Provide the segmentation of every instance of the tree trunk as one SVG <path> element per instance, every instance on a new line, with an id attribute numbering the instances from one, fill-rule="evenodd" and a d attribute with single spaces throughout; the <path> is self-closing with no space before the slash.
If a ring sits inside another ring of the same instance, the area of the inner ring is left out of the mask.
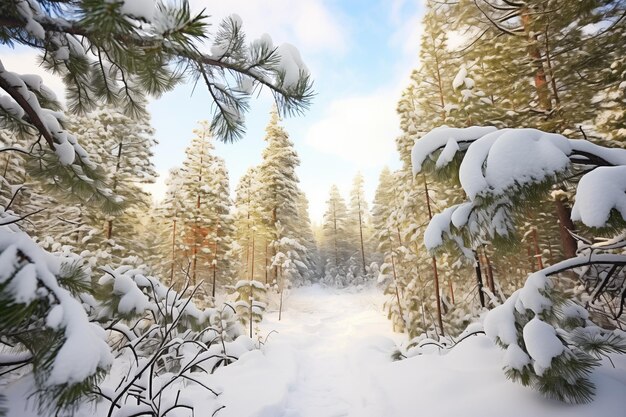
<path id="1" fill-rule="evenodd" d="M 538 240 L 538 236 L 537 229 L 533 228 L 532 232 L 533 240 L 534 244 L 535 256 L 537 260 L 539 270 L 545 269 L 544 268 L 543 262 L 542 260 L 542 256 L 539 245 Z"/>
<path id="2" fill-rule="evenodd" d="M 174 279 L 175 260 L 176 238 L 176 227 L 177 223 L 176 218 L 173 219 L 172 234 L 172 253 L 171 266 L 170 273 L 169 286 L 173 285 Z"/>
<path id="3" fill-rule="evenodd" d="M 437 265 L 436 259 L 433 255 L 432 261 L 434 280 L 434 286 L 436 302 L 437 310 L 437 319 L 439 326 L 441 330 L 441 335 L 444 336 L 444 332 L 442 316 L 440 295 L 439 290 L 439 281 Z M 423 177 L 424 181 L 424 187 L 429 218 L 429 220 L 432 220 L 432 212 L 428 187 L 426 177 L 424 173 Z"/>
<path id="4" fill-rule="evenodd" d="M 569 207 L 567 207 L 563 201 L 557 198 L 555 201 L 556 211 L 557 217 L 559 222 L 560 236 L 562 247 L 566 258 L 571 258 L 576 256 L 577 244 L 575 240 L 567 230 L 575 231 L 574 225 L 570 217 L 571 215 L 571 211 Z"/>
<path id="5" fill-rule="evenodd" d="M 251 269 L 250 276 L 252 280 L 254 280 L 254 276 L 255 258 L 255 234 L 253 231 L 252 236 L 252 243 L 251 262 Z"/>
<path id="6" fill-rule="evenodd" d="M 275 243 L 272 248 L 273 256 L 273 262 L 275 262 L 275 258 L 278 252 L 276 245 L 276 244 L 280 239 L 280 237 L 278 233 L 277 222 L 277 207 L 274 207 L 272 211 L 272 215 L 274 228 L 276 233 L 276 239 Z M 278 282 L 278 266 L 274 264 L 273 271 L 273 277 L 275 282 Z"/>
<path id="7" fill-rule="evenodd" d="M 548 111 L 552 111 L 552 104 L 545 72 L 543 59 L 538 44 L 538 34 L 532 30 L 532 25 L 530 11 L 527 7 L 522 7 L 521 14 L 521 18 L 522 24 L 527 35 L 528 45 L 527 49 L 532 63 L 535 67 L 535 72 L 534 81 L 538 99 L 539 105 L 542 110 Z"/>
<path id="8" fill-rule="evenodd" d="M 360 235 L 360 242 L 362 258 L 363 274 L 366 275 L 366 266 L 364 248 L 363 234 L 362 221 L 361 206 L 360 199 L 360 195 L 357 190 L 358 210 L 359 229 Z"/>
<path id="9" fill-rule="evenodd" d="M 395 266 L 395 262 L 393 252 L 391 253 L 392 269 L 392 270 L 394 281 L 395 290 L 396 294 L 399 312 L 406 332 L 407 330 L 408 332 L 408 327 L 404 317 L 403 308 L 402 310 L 401 300 L 399 292 L 399 288 L 397 276 Z"/>
<path id="10" fill-rule="evenodd" d="M 338 272 L 339 267 L 338 262 L 338 252 L 337 237 L 338 233 L 337 229 L 337 225 L 336 210 L 335 204 L 333 201 L 333 215 L 334 235 L 333 233 L 334 241 L 335 265 L 335 267 Z"/>
<path id="11" fill-rule="evenodd" d="M 483 290 L 483 284 L 480 261 L 478 254 L 476 250 L 474 250 L 475 262 L 475 269 L 479 299 L 481 307 L 485 308 L 485 300 Z"/>
<path id="12" fill-rule="evenodd" d="M 486 268 L 487 271 L 488 283 L 490 291 L 495 295 L 496 294 L 495 283 L 492 265 L 488 255 L 485 249 L 483 247 L 483 252 L 485 260 Z"/>
<path id="13" fill-rule="evenodd" d="M 454 304 L 455 304 L 455 300 L 454 295 L 453 285 L 451 277 L 448 277 L 448 285 L 451 298 L 451 303 Z"/>
<path id="14" fill-rule="evenodd" d="M 213 278 L 212 295 L 213 299 L 215 299 L 216 291 L 216 281 L 217 261 L 217 253 L 218 247 L 217 238 L 216 238 L 214 246 L 214 258 L 212 263 L 213 269 Z"/>
<path id="15" fill-rule="evenodd" d="M 269 253 L 268 246 L 268 242 L 266 238 L 265 241 L 265 281 L 266 285 L 269 283 L 268 278 L 269 272 L 268 267 L 269 269 L 268 262 Z"/>

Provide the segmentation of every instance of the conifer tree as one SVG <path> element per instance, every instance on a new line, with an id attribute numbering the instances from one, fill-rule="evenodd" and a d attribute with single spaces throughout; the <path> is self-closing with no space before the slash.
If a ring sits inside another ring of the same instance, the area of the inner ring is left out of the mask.
<path id="1" fill-rule="evenodd" d="M 111 190 L 116 196 L 122 209 L 111 213 L 104 213 L 96 208 L 83 207 L 81 217 L 83 221 L 101 232 L 84 240 L 85 248 L 91 251 L 98 258 L 103 258 L 99 262 L 112 262 L 116 265 L 120 265 L 121 259 L 132 255 L 141 257 L 147 254 L 145 243 L 139 239 L 138 223 L 143 215 L 139 213 L 147 211 L 150 206 L 150 198 L 140 185 L 153 183 L 156 175 L 151 159 L 152 149 L 156 143 L 153 130 L 145 118 L 134 120 L 116 111 L 109 109 L 100 109 L 99 111 L 75 119 L 72 129 L 82 143 L 86 146 L 92 160 L 108 173 Z"/>
<path id="2" fill-rule="evenodd" d="M 358 241 L 361 258 L 362 273 L 364 277 L 367 273 L 366 249 L 365 251 L 366 243 L 369 238 L 369 229 L 368 225 L 369 217 L 367 202 L 364 195 L 364 177 L 359 173 L 354 177 L 353 186 L 350 195 L 350 204 L 349 217 L 353 231 L 353 235 Z"/>
<path id="3" fill-rule="evenodd" d="M 345 201 L 341 195 L 337 186 L 333 185 L 330 190 L 329 197 L 326 203 L 327 207 L 323 217 L 322 229 L 323 231 L 323 252 L 325 260 L 325 278 L 330 284 L 339 285 L 344 285 L 351 284 L 347 281 L 348 263 L 349 258 L 352 254 L 352 248 L 357 246 L 350 243 L 348 210 Z"/>
<path id="4" fill-rule="evenodd" d="M 211 208 L 207 205 L 211 191 L 209 187 L 209 168 L 214 161 L 212 153 L 214 146 L 211 140 L 210 128 L 207 123 L 202 122 L 199 127 L 192 132 L 195 134 L 186 150 L 186 158 L 183 163 L 182 174 L 183 179 L 182 184 L 185 201 L 183 241 L 183 247 L 190 264 L 190 277 L 192 285 L 197 285 L 200 279 L 208 278 L 207 269 L 209 261 L 206 255 L 209 251 L 206 238 L 208 231 L 206 226 L 209 222 Z"/>
<path id="5" fill-rule="evenodd" d="M 239 258 L 242 266 L 241 273 L 241 277 L 249 277 L 254 280 L 257 276 L 264 277 L 264 247 L 263 243 L 268 239 L 267 233 L 264 227 L 263 214 L 261 209 L 260 188 L 257 168 L 251 166 L 241 178 L 236 188 L 235 207 L 235 216 L 236 236 L 240 250 Z"/>
<path id="6" fill-rule="evenodd" d="M 306 250 L 305 241 L 301 237 L 304 226 L 298 218 L 299 210 L 302 206 L 301 201 L 301 192 L 298 186 L 298 178 L 295 171 L 300 162 L 299 158 L 287 133 L 279 123 L 279 114 L 274 108 L 270 115 L 270 121 L 266 129 L 265 141 L 267 145 L 263 152 L 263 159 L 258 168 L 261 201 L 260 205 L 265 228 L 268 234 L 268 240 L 266 246 L 267 253 L 265 259 L 272 282 L 279 287 L 281 294 L 287 279 L 291 282 L 304 279 L 302 272 L 308 268 L 303 261 L 306 257 Z"/>
<path id="7" fill-rule="evenodd" d="M 164 197 L 155 209 L 157 226 L 160 230 L 162 234 L 158 251 L 160 256 L 160 260 L 152 265 L 157 267 L 162 276 L 167 278 L 167 284 L 172 285 L 178 282 L 178 274 L 186 268 L 185 259 L 181 250 L 182 242 L 182 231 L 184 226 L 183 222 L 185 205 L 185 196 L 183 190 L 183 174 L 181 168 L 174 168 L 169 171 L 168 177 L 165 182 L 167 188 Z"/>

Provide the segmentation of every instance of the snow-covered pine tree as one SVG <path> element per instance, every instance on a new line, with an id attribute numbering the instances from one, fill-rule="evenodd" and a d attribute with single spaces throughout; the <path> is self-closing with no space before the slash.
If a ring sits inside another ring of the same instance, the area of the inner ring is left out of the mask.
<path id="1" fill-rule="evenodd" d="M 370 244 L 371 234 L 369 212 L 367 203 L 364 192 L 364 179 L 361 173 L 357 173 L 354 179 L 350 194 L 349 209 L 349 222 L 351 230 L 351 238 L 355 240 L 356 245 L 359 249 L 360 255 L 360 272 L 364 278 L 368 273 L 367 269 L 369 265 L 368 261 L 370 258 Z"/>
<path id="2" fill-rule="evenodd" d="M 295 222 L 295 235 L 300 237 L 300 243 L 304 246 L 305 251 L 299 255 L 301 263 L 297 264 L 302 280 L 301 284 L 309 284 L 318 279 L 321 272 L 319 254 L 316 241 L 313 232 L 309 212 L 309 202 L 304 192 L 300 191 L 297 206 L 298 213 Z"/>
<path id="3" fill-rule="evenodd" d="M 260 190 L 260 184 L 258 180 L 258 175 L 256 167 L 250 167 L 241 178 L 236 188 L 235 207 L 235 218 L 236 238 L 240 251 L 239 256 L 241 268 L 239 276 L 254 279 L 257 277 L 265 277 L 264 268 L 263 264 L 264 260 L 263 244 L 267 239 L 263 225 L 259 194 Z"/>
<path id="4" fill-rule="evenodd" d="M 190 266 L 188 275 L 192 285 L 196 286 L 203 280 L 204 293 L 214 297 L 217 284 L 232 283 L 236 268 L 233 264 L 232 242 L 234 231 L 230 209 L 231 203 L 229 195 L 228 177 L 223 160 L 215 155 L 212 132 L 208 122 L 200 122 L 198 128 L 193 131 L 195 135 L 186 150 L 186 155 L 181 172 L 181 182 L 184 201 L 182 216 L 183 222 L 181 230 L 182 236 L 181 246 Z"/>
<path id="5" fill-rule="evenodd" d="M 111 264 L 115 267 L 125 262 L 124 258 L 134 256 L 140 259 L 148 256 L 148 249 L 139 232 L 142 213 L 148 211 L 151 205 L 151 198 L 140 185 L 153 183 L 157 175 L 152 162 L 152 149 L 156 143 L 153 130 L 146 118 L 132 119 L 115 110 L 104 108 L 72 120 L 71 128 L 86 149 L 92 161 L 109 174 L 108 179 L 111 191 L 120 202 L 116 211 L 103 212 L 100 208 L 84 205 L 81 210 L 81 221 L 100 232 L 81 237 L 81 249 L 89 250 L 100 264 Z M 41 232 L 45 235 L 51 235 L 45 229 Z"/>
<path id="6" fill-rule="evenodd" d="M 182 250 L 180 250 L 182 245 L 183 217 L 185 206 L 185 196 L 183 190 L 183 174 L 181 168 L 174 168 L 170 170 L 165 182 L 167 188 L 164 197 L 155 208 L 155 221 L 161 235 L 158 241 L 157 253 L 160 255 L 160 259 L 149 264 L 159 272 L 158 275 L 165 278 L 165 282 L 172 286 L 176 283 L 180 284 L 182 280 L 180 277 L 184 271 L 189 269 L 188 259 L 184 255 Z"/>
<path id="7" fill-rule="evenodd" d="M 235 246 L 235 229 L 232 211 L 232 201 L 230 197 L 230 191 L 228 174 L 223 158 L 215 157 L 208 174 L 210 180 L 211 194 L 207 204 L 211 209 L 210 221 L 207 225 L 208 229 L 207 238 L 211 255 L 211 296 L 215 298 L 217 287 L 223 288 L 227 285 L 236 282 L 236 277 L 239 267 L 238 263 L 237 250 Z"/>
<path id="8" fill-rule="evenodd" d="M 328 200 L 326 202 L 327 207 L 323 217 L 322 230 L 323 230 L 322 253 L 325 261 L 324 272 L 324 279 L 328 284 L 338 286 L 344 286 L 352 284 L 352 282 L 347 282 L 348 262 L 353 253 L 352 249 L 358 247 L 356 242 L 351 242 L 348 213 L 347 206 L 336 185 L 332 185 L 330 189 Z"/>
<path id="9" fill-rule="evenodd" d="M 298 185 L 299 181 L 295 171 L 300 162 L 299 158 L 287 133 L 279 123 L 280 119 L 277 110 L 273 109 L 270 115 L 270 121 L 266 129 L 265 141 L 267 145 L 263 152 L 263 159 L 258 168 L 260 187 L 262 217 L 269 239 L 266 243 L 266 259 L 271 283 L 277 285 L 281 294 L 286 282 L 304 281 L 301 271 L 305 265 L 302 260 L 306 258 L 306 247 L 301 237 L 298 217 L 301 194 Z"/>

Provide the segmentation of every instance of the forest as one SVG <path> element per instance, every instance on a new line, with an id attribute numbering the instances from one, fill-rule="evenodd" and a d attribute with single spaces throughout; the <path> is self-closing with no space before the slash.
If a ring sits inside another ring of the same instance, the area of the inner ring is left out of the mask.
<path id="1" fill-rule="evenodd" d="M 307 157 L 287 120 L 308 117 L 318 97 L 315 75 L 292 44 L 275 44 L 269 34 L 253 40 L 245 36 L 246 21 L 234 13 L 215 23 L 209 1 L 202 11 L 186 0 L 6 0 L 0 6 L 0 416 L 224 416 L 241 417 L 412 416 L 420 412 L 444 416 L 560 416 L 623 415 L 626 384 L 626 2 L 621 0 L 420 0 L 418 59 L 395 102 L 400 134 L 392 138 L 399 164 L 380 169 L 376 185 L 355 169 L 348 194 L 330 183 L 320 221 L 311 217 L 308 190 L 299 176 Z M 212 110 L 189 131 L 178 129 L 176 141 L 183 163 L 168 170 L 162 197 L 150 193 L 159 176 L 154 157 L 159 144 L 149 104 L 188 84 Z M 249 136 L 264 140 L 257 164 L 232 177 L 221 148 Z M 8 64 L 10 55 L 26 50 L 37 54 L 37 68 L 60 79 L 66 96 L 58 97 L 40 75 L 17 73 Z M 247 119 L 262 93 L 273 99 L 271 111 L 262 114 L 265 130 L 247 130 Z"/>

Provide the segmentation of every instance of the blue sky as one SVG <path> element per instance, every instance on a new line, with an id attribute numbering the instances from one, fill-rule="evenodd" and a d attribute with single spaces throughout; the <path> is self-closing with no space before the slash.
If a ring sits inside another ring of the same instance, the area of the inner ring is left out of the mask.
<path id="1" fill-rule="evenodd" d="M 314 79 L 316 95 L 310 110 L 302 116 L 289 118 L 283 121 L 301 159 L 298 175 L 309 200 L 312 221 L 320 223 L 331 184 L 337 184 L 347 199 L 353 177 L 359 171 L 365 175 L 367 197 L 371 202 L 382 166 L 399 167 L 394 141 L 399 131 L 395 107 L 403 87 L 407 85 L 411 69 L 417 65 L 421 27 L 422 0 L 189 0 L 194 10 L 205 8 L 211 16 L 210 23 L 217 25 L 222 18 L 234 13 L 240 14 L 249 42 L 268 32 L 276 45 L 287 42 L 298 48 Z M 182 163 L 185 149 L 193 135 L 192 131 L 200 120 L 210 119 L 212 108 L 208 93 L 199 84 L 192 96 L 192 85 L 181 85 L 173 91 L 151 101 L 149 108 L 159 144 L 155 150 L 154 163 L 162 178 L 150 189 L 157 197 L 164 192 L 163 181 L 169 169 Z M 263 139 L 272 103 L 271 96 L 266 92 L 252 102 L 247 117 L 247 135 L 235 144 L 218 144 L 217 153 L 225 158 L 230 175 L 232 190 L 248 166 L 259 164 L 265 143 Z M 0 56 L 7 69 L 20 73 L 36 73 L 42 75 L 46 84 L 62 96 L 62 82 L 37 67 L 34 51 L 25 48 L 16 50 L 1 48 Z"/>
<path id="2" fill-rule="evenodd" d="M 289 42 L 298 48 L 314 79 L 316 96 L 310 110 L 300 117 L 287 118 L 283 123 L 296 147 L 302 162 L 298 172 L 302 187 L 309 197 L 311 217 L 314 222 L 320 222 L 330 186 L 336 183 L 347 198 L 353 176 L 360 170 L 365 176 L 368 196 L 372 200 L 380 171 L 384 165 L 398 166 L 394 142 L 398 129 L 395 106 L 400 93 L 417 61 L 420 25 L 421 1 L 349 0 L 254 0 L 202 1 L 191 1 L 193 8 L 205 7 L 212 16 L 211 22 L 215 24 L 223 17 L 235 12 L 242 17 L 244 30 L 250 41 L 267 32 L 277 44 Z M 159 143 L 155 153 L 155 163 L 159 172 L 165 175 L 170 167 L 180 165 L 197 120 L 210 119 L 211 105 L 207 94 L 200 84 L 191 96 L 192 85 L 183 85 L 150 104 Z M 226 159 L 233 190 L 240 177 L 248 167 L 259 163 L 265 143 L 263 139 L 272 102 L 268 93 L 252 100 L 250 112 L 246 116 L 248 133 L 236 144 L 218 144 L 217 153 Z M 157 184 L 155 194 L 162 187 Z"/>

